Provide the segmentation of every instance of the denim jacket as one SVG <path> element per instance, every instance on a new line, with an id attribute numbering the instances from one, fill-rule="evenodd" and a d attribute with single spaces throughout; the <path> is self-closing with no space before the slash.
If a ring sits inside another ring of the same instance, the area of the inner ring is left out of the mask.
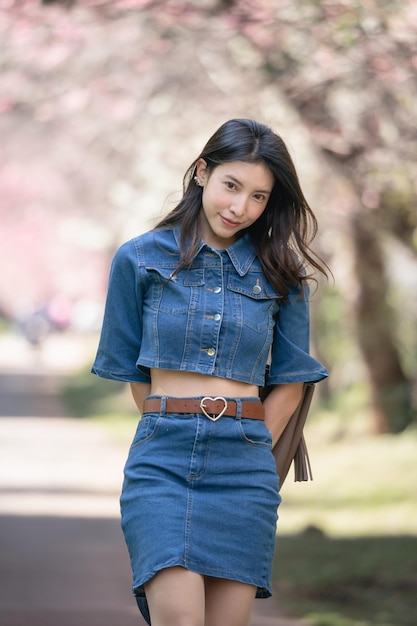
<path id="1" fill-rule="evenodd" d="M 269 384 L 319 381 L 327 376 L 326 368 L 309 355 L 309 316 L 308 295 L 293 290 L 284 304 L 264 275 L 248 234 L 224 250 L 216 250 L 201 241 L 191 268 L 173 275 L 179 261 L 179 229 L 150 231 L 123 244 L 116 253 L 112 263 L 101 338 L 92 372 L 103 377 L 128 382 L 150 382 L 150 368 L 156 368 L 192 372 L 241 381 L 263 386 L 266 362 L 270 360 Z"/>

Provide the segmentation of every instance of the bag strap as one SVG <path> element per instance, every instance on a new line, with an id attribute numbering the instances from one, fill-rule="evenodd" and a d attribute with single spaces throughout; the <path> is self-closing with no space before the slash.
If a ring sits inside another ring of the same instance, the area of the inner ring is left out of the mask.
<path id="1" fill-rule="evenodd" d="M 286 478 L 292 463 L 294 462 L 294 482 L 313 480 L 311 466 L 306 443 L 303 432 L 304 427 L 310 407 L 315 388 L 315 384 L 305 383 L 303 389 L 303 395 L 297 408 L 289 420 L 285 428 L 278 441 L 272 449 L 275 459 L 281 488 Z M 273 388 L 273 385 L 268 385 L 267 376 L 269 372 L 269 368 L 267 365 L 266 378 L 266 385 L 260 389 L 260 396 L 262 403 Z"/>
<path id="2" fill-rule="evenodd" d="M 306 443 L 305 440 L 304 435 L 302 435 L 300 442 L 294 457 L 294 481 L 297 482 L 313 480 L 312 470 Z"/>

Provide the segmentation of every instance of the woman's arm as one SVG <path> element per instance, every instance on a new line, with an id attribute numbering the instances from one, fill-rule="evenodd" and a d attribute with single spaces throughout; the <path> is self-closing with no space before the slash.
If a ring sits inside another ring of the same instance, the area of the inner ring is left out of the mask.
<path id="1" fill-rule="evenodd" d="M 138 254 L 135 245 L 135 240 L 130 240 L 118 249 L 113 259 L 109 279 L 104 316 L 99 345 L 92 372 L 102 377 L 127 382 L 137 382 L 150 383 L 150 376 L 146 368 L 137 368 L 136 363 L 140 353 L 143 324 L 143 301 L 146 290 L 146 286 L 144 282 L 144 273 L 139 266 Z"/>
<path id="2" fill-rule="evenodd" d="M 146 397 L 150 394 L 151 388 L 151 383 L 130 383 L 130 386 L 133 398 L 135 402 L 140 414 L 143 415 L 143 404 Z"/>
<path id="3" fill-rule="evenodd" d="M 304 382 L 287 384 L 275 385 L 263 403 L 265 411 L 265 422 L 272 435 L 273 445 L 275 445 L 285 428 L 291 416 L 294 412 L 301 400 Z"/>

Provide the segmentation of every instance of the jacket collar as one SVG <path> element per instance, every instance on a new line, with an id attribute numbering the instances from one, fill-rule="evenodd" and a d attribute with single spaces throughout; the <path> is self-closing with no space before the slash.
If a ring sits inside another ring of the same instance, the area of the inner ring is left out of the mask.
<path id="1" fill-rule="evenodd" d="M 240 276 L 244 276 L 250 268 L 256 256 L 250 234 L 246 232 L 244 235 L 231 245 L 223 250 L 215 250 L 216 254 L 223 253 L 227 253 L 235 269 Z M 178 248 L 180 247 L 180 243 L 181 227 L 174 227 L 173 232 Z M 205 241 L 201 240 L 197 249 L 196 258 L 203 248 L 207 248 L 213 250 Z"/>

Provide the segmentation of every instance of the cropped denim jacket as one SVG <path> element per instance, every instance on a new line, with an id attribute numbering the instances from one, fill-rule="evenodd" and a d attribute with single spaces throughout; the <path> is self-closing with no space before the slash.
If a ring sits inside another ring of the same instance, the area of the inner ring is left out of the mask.
<path id="1" fill-rule="evenodd" d="M 201 241 L 191 268 L 174 274 L 179 262 L 179 229 L 150 231 L 123 244 L 116 253 L 112 263 L 101 338 L 92 372 L 103 377 L 128 382 L 150 382 L 150 367 L 199 373 L 263 386 L 266 362 L 270 360 L 269 384 L 319 381 L 327 376 L 326 369 L 309 354 L 309 316 L 308 295 L 293 291 L 284 304 L 263 274 L 249 235 L 245 235 L 225 250 L 216 250 Z"/>

